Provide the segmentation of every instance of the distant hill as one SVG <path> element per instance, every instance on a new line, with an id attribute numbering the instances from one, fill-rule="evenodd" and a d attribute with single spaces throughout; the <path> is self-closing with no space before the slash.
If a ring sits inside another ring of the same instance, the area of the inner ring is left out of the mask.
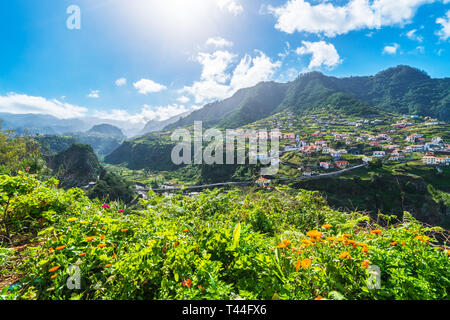
<path id="1" fill-rule="evenodd" d="M 159 131 L 166 127 L 167 126 L 174 123 L 187 116 L 192 112 L 190 111 L 183 113 L 163 121 L 159 121 L 155 120 L 148 121 L 141 133 L 143 135 L 150 133 Z"/>
<path id="2" fill-rule="evenodd" d="M 117 138 L 122 139 L 126 138 L 122 131 L 118 127 L 108 124 L 101 124 L 93 126 L 88 132 L 87 130 L 87 134 L 92 135 L 99 135 Z"/>
<path id="3" fill-rule="evenodd" d="M 289 110 L 302 115 L 307 114 L 309 110 L 326 107 L 332 111 L 337 109 L 347 114 L 364 115 L 377 114 L 380 110 L 402 114 L 414 114 L 435 117 L 445 121 L 450 121 L 450 78 L 438 79 L 432 79 L 423 71 L 407 66 L 398 66 L 381 72 L 373 76 L 339 78 L 327 76 L 319 72 L 313 72 L 301 75 L 295 80 L 286 84 L 271 82 L 260 83 L 254 87 L 239 90 L 230 98 L 205 105 L 202 109 L 196 111 L 175 123 L 168 126 L 164 129 L 172 129 L 193 124 L 194 121 L 202 121 L 205 127 L 217 126 L 221 127 L 232 128 L 247 124 L 285 110 Z"/>

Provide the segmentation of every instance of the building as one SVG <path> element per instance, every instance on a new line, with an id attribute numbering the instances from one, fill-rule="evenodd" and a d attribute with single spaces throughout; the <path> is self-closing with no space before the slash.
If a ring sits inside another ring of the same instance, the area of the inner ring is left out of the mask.
<path id="1" fill-rule="evenodd" d="M 386 156 L 386 152 L 384 151 L 375 151 L 373 154 L 374 157 L 377 158 L 382 158 Z"/>
<path id="2" fill-rule="evenodd" d="M 345 169 L 349 167 L 349 162 L 347 161 L 336 161 L 336 166 L 341 169 Z"/>
<path id="3" fill-rule="evenodd" d="M 321 167 L 326 170 L 328 170 L 330 167 L 330 163 L 326 162 L 320 162 L 320 167 Z"/>

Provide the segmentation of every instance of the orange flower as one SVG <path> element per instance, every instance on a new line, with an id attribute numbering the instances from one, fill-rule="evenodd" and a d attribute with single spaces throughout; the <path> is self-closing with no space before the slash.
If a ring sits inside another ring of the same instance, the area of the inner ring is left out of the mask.
<path id="1" fill-rule="evenodd" d="M 345 233 L 347 234 L 344 234 L 344 237 L 349 238 L 353 235 L 349 234 Z"/>
<path id="2" fill-rule="evenodd" d="M 337 238 L 333 237 L 328 237 L 327 240 L 332 241 L 333 241 Z"/>
<path id="3" fill-rule="evenodd" d="M 85 239 L 86 242 L 90 242 L 94 240 L 95 238 L 95 236 L 91 236 Z"/>
<path id="4" fill-rule="evenodd" d="M 56 271 L 61 267 L 59 266 L 55 266 L 49 269 L 50 274 L 51 273 Z"/>
<path id="5" fill-rule="evenodd" d="M 297 272 L 299 270 L 301 266 L 301 261 L 299 260 L 297 260 L 296 267 Z"/>
<path id="6" fill-rule="evenodd" d="M 117 257 L 115 253 L 113 253 L 113 259 L 117 259 Z"/>
<path id="7" fill-rule="evenodd" d="M 391 242 L 390 245 L 393 246 L 397 245 L 399 243 L 395 241 L 393 242 Z"/>
<path id="8" fill-rule="evenodd" d="M 56 250 L 60 250 L 58 251 L 65 249 L 66 247 L 66 245 L 61 245 L 63 246 L 56 247 Z"/>
<path id="9" fill-rule="evenodd" d="M 351 255 L 349 253 L 345 251 L 343 252 L 339 255 L 339 259 L 352 259 Z"/>
<path id="10" fill-rule="evenodd" d="M 358 241 L 357 245 L 364 248 L 365 247 L 369 246 L 368 245 L 367 243 L 359 242 Z"/>
<path id="11" fill-rule="evenodd" d="M 51 247 L 49 250 L 50 253 L 53 253 L 54 251 L 53 247 L 52 249 Z"/>
<path id="12" fill-rule="evenodd" d="M 403 240 L 401 243 L 402 246 L 405 246 L 406 244 Z"/>
<path id="13" fill-rule="evenodd" d="M 187 228 L 183 230 L 186 232 L 189 232 L 189 229 Z"/>
<path id="14" fill-rule="evenodd" d="M 82 253 L 78 255 L 81 257 L 86 256 L 86 253 Z"/>
<path id="15" fill-rule="evenodd" d="M 113 264 L 109 264 L 105 265 L 106 268 L 110 268 L 112 265 Z"/>
<path id="16" fill-rule="evenodd" d="M 370 264 L 370 261 L 368 260 L 364 260 L 363 262 L 362 260 L 361 267 L 364 268 L 368 268 Z"/>
<path id="17" fill-rule="evenodd" d="M 380 234 L 383 232 L 381 230 L 378 229 L 370 231 L 371 234 Z"/>
<path id="18" fill-rule="evenodd" d="M 316 230 L 312 230 L 307 232 L 307 236 L 309 236 L 309 237 L 314 239 L 318 239 L 322 236 L 322 232 L 320 232 Z"/>
<path id="19" fill-rule="evenodd" d="M 58 275 L 59 274 L 55 274 L 51 276 L 51 279 L 55 279 Z"/>
<path id="20" fill-rule="evenodd" d="M 289 246 L 291 243 L 292 242 L 288 240 L 284 240 L 283 243 L 287 246 Z"/>
<path id="21" fill-rule="evenodd" d="M 314 300 L 321 300 L 324 298 L 321 296 L 317 296 L 319 297 L 314 298 Z"/>
<path id="22" fill-rule="evenodd" d="M 364 253 L 368 253 L 369 251 L 367 247 L 362 247 L 362 252 Z"/>
<path id="23" fill-rule="evenodd" d="M 192 280 L 190 279 L 186 279 L 188 280 L 183 280 L 182 285 L 184 287 L 188 287 L 190 289 L 192 284 Z"/>
<path id="24" fill-rule="evenodd" d="M 104 234 L 103 236 L 102 234 L 100 237 L 100 240 L 104 240 L 105 238 Z"/>
<path id="25" fill-rule="evenodd" d="M 303 268 L 305 269 L 310 267 L 311 265 L 311 260 L 307 258 L 305 259 L 301 262 L 302 269 Z"/>
<path id="26" fill-rule="evenodd" d="M 331 224 L 330 224 L 325 224 L 321 227 L 327 230 L 333 227 L 332 226 Z"/>
<path id="27" fill-rule="evenodd" d="M 286 244 L 284 243 L 279 243 L 277 246 L 277 248 L 282 249 L 286 248 Z"/>
<path id="28" fill-rule="evenodd" d="M 125 233 L 126 232 L 130 229 L 121 229 L 121 232 Z"/>
<path id="29" fill-rule="evenodd" d="M 100 244 L 96 247 L 102 248 L 106 247 L 106 244 L 102 244 L 104 243 Z"/>

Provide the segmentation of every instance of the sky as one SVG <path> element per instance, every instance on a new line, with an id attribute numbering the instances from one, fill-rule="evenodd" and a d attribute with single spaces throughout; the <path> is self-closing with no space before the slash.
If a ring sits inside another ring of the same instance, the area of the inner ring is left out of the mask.
<path id="1" fill-rule="evenodd" d="M 436 78 L 450 77 L 450 0 L 196 0 L 15 0 L 0 2 L 0 112 L 49 114 L 62 119 L 93 116 L 105 119 L 120 120 L 141 125 L 150 120 L 164 120 L 181 113 L 199 108 L 210 102 L 227 98 L 242 88 L 250 87 L 262 81 L 292 82 L 300 73 L 319 71 L 336 77 L 371 75 L 390 67 L 405 64 L 421 69 Z"/>

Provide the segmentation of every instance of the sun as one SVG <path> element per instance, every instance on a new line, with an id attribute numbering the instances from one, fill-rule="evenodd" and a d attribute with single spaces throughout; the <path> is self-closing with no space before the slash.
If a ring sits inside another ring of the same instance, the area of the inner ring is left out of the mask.
<path id="1" fill-rule="evenodd" d="M 132 5 L 137 15 L 146 17 L 147 19 L 151 19 L 159 25 L 178 29 L 183 28 L 193 29 L 201 26 L 207 20 L 214 1 L 210 0 L 130 0 L 130 5 Z"/>

